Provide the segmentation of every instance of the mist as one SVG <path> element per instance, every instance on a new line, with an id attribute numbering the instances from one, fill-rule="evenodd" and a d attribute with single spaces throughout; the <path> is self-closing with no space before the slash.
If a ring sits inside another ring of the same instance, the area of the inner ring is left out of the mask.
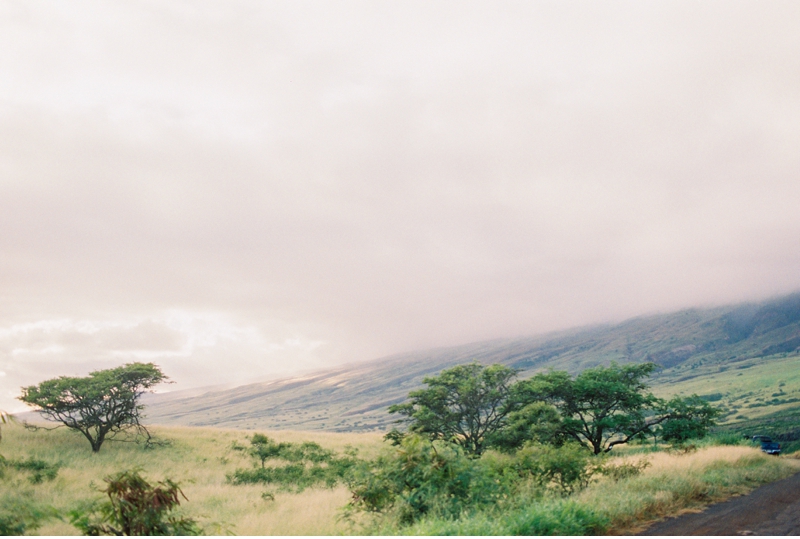
<path id="1" fill-rule="evenodd" d="M 0 394 L 0 409 L 15 410 L 20 387 L 60 375 L 77 375 L 131 361 L 154 361 L 178 383 L 165 389 L 240 383 L 410 350 L 541 332 L 677 309 L 754 300 L 800 289 L 800 180 L 800 5 L 794 2 L 402 2 L 53 2 L 45 4 L 0 1 Z"/>

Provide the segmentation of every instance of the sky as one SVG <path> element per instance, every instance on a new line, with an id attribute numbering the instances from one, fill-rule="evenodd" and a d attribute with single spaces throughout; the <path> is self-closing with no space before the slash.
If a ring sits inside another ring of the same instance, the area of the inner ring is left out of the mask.
<path id="1" fill-rule="evenodd" d="M 0 409 L 18 411 L 20 388 L 58 376 L 78 376 L 133 361 L 155 361 L 176 383 L 165 390 L 242 383 L 412 350 L 524 335 L 684 308 L 758 300 L 800 288 L 800 3 L 716 1 L 273 1 L 0 1 Z"/>

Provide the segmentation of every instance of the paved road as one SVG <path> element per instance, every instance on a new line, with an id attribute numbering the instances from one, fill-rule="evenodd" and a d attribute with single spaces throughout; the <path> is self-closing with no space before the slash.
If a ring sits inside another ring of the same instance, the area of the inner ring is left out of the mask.
<path id="1" fill-rule="evenodd" d="M 800 535 L 800 473 L 786 479 L 760 487 L 750 494 L 712 505 L 701 513 L 686 514 L 654 524 L 639 535 Z"/>

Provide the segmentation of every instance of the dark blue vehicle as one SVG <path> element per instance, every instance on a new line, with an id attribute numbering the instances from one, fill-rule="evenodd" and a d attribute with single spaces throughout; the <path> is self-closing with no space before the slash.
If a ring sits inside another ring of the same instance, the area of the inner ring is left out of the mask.
<path id="1" fill-rule="evenodd" d="M 776 456 L 781 454 L 781 449 L 780 444 L 772 441 L 767 442 L 762 440 L 761 445 L 761 451 L 766 453 L 770 455 L 776 455 Z"/>

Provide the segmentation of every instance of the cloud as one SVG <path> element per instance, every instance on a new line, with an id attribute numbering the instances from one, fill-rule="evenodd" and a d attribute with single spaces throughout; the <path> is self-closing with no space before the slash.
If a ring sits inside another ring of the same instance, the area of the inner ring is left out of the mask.
<path id="1" fill-rule="evenodd" d="M 189 3 L 175 2 L 5 4 L 0 26 L 0 70 L 0 215 L 0 344 L 6 378 L 31 383 L 72 369 L 86 371 L 122 361 L 152 358 L 176 369 L 173 378 L 201 383 L 242 380 L 294 366 L 330 364 L 418 348 L 541 331 L 689 306 L 754 299 L 799 288 L 797 147 L 800 142 L 800 44 L 795 37 L 800 13 L 796 4 L 653 2 L 600 5 L 588 2 L 414 3 Z"/>
<path id="2" fill-rule="evenodd" d="M 37 383 L 45 372 L 50 376 L 84 376 L 91 370 L 113 367 L 128 362 L 138 361 L 158 363 L 170 377 L 181 382 L 180 387 L 239 383 L 321 366 L 315 353 L 326 343 L 308 339 L 276 324 L 266 327 L 272 334 L 254 326 L 239 324 L 221 313 L 171 310 L 152 318 L 105 320 L 46 320 L 0 328 L 0 361 L 10 397 L 0 402 L 7 409 L 19 409 L 19 403 L 14 404 L 12 398 L 17 396 L 19 387 Z M 161 391 L 172 389 L 166 385 Z"/>

